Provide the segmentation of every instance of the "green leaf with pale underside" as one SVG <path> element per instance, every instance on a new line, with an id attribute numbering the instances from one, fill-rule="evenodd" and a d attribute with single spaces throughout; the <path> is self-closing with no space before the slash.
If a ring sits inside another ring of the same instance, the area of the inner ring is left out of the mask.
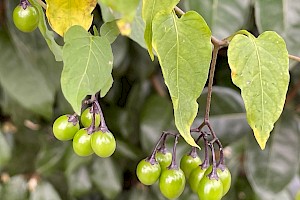
<path id="1" fill-rule="evenodd" d="M 153 21 L 153 46 L 157 54 L 162 70 L 165 81 L 170 93 L 173 104 L 175 120 L 175 124 L 178 130 L 187 143 L 193 146 L 197 146 L 190 134 L 190 127 L 196 116 L 198 109 L 197 99 L 200 95 L 207 80 L 211 57 L 211 31 L 202 17 L 198 13 L 191 11 L 183 15 L 180 19 L 173 13 L 162 13 L 157 15 Z"/>
<path id="2" fill-rule="evenodd" d="M 174 7 L 178 4 L 179 0 L 166 0 L 162 1 L 154 0 L 143 0 L 142 11 L 142 17 L 145 23 L 145 28 L 144 37 L 148 50 L 150 56 L 152 60 L 154 59 L 154 55 L 152 51 L 152 36 L 153 32 L 152 27 L 152 22 L 155 16 L 158 12 L 163 12 L 171 13 Z"/>
<path id="3" fill-rule="evenodd" d="M 228 54 L 228 59 L 232 74 L 232 82 L 241 89 L 242 97 L 244 101 L 249 125 L 253 129 L 255 138 L 262 149 L 264 149 L 267 141 L 274 126 L 274 124 L 278 119 L 282 112 L 285 101 L 289 80 L 289 65 L 288 54 L 284 40 L 277 34 L 275 32 L 269 31 L 263 33 L 257 38 L 246 31 L 242 32 L 247 35 L 239 34 L 235 35 L 229 45 Z"/>
<path id="4" fill-rule="evenodd" d="M 104 96 L 108 91 L 112 82 L 112 78 L 111 71 L 112 73 L 113 56 L 111 47 L 109 42 L 105 37 L 93 36 L 89 33 L 79 26 L 72 26 L 67 32 L 64 37 L 65 43 L 63 50 L 63 56 L 64 66 L 61 79 L 62 90 L 66 98 L 73 108 L 76 113 L 80 114 L 82 100 L 88 95 L 94 94 L 101 90 L 101 97 Z"/>

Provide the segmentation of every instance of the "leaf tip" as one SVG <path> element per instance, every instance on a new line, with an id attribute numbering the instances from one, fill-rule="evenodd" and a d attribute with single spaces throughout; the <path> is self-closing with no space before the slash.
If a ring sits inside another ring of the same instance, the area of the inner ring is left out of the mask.
<path id="1" fill-rule="evenodd" d="M 256 139 L 256 140 L 259 145 L 262 151 L 263 150 L 264 150 L 266 146 L 266 144 L 269 138 L 270 134 L 271 133 L 263 133 L 259 130 L 255 128 L 252 130 L 254 131 L 254 135 Z"/>

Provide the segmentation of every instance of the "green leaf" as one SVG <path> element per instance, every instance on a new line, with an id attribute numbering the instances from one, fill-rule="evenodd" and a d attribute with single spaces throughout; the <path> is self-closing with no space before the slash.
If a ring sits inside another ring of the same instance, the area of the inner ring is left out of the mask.
<path id="1" fill-rule="evenodd" d="M 152 60 L 154 59 L 154 55 L 152 51 L 152 41 L 153 29 L 155 28 L 152 28 L 153 24 L 153 20 L 156 14 L 160 12 L 162 12 L 171 13 L 173 8 L 178 4 L 179 0 L 166 0 L 162 1 L 152 0 L 143 0 L 142 11 L 142 17 L 145 23 L 145 28 L 144 37 L 148 50 L 150 56 Z"/>
<path id="2" fill-rule="evenodd" d="M 67 32 L 64 37 L 65 43 L 63 50 L 63 55 L 64 67 L 62 73 L 61 80 L 62 90 L 66 98 L 73 108 L 76 113 L 80 114 L 82 100 L 88 95 L 92 95 L 105 88 L 105 92 L 100 92 L 103 97 L 108 90 L 107 82 L 112 78 L 111 71 L 112 73 L 113 57 L 111 47 L 109 41 L 105 37 L 93 36 L 87 32 L 80 26 L 72 26 Z"/>
<path id="3" fill-rule="evenodd" d="M 170 93 L 173 104 L 175 120 L 175 124 L 180 133 L 187 142 L 193 146 L 197 146 L 190 134 L 190 128 L 196 116 L 198 109 L 197 99 L 200 95 L 207 80 L 211 57 L 211 33 L 209 28 L 202 17 L 194 11 L 191 11 L 184 14 L 179 20 L 174 13 L 170 14 L 164 14 L 156 15 L 156 17 L 153 21 L 153 47 L 157 53 L 165 81 Z"/>
<path id="4" fill-rule="evenodd" d="M 146 49 L 147 48 L 145 43 L 144 36 L 145 28 L 145 24 L 142 18 L 142 3 L 143 1 L 141 0 L 136 10 L 136 14 L 132 22 L 131 27 L 131 32 L 129 36 L 130 38 L 136 42 L 141 46 Z"/>
<path id="5" fill-rule="evenodd" d="M 79 197 L 91 191 L 92 187 L 91 179 L 89 175 L 89 173 L 86 167 L 80 167 L 80 168 L 67 176 L 66 177 L 68 184 L 69 193 L 70 193 L 72 197 Z"/>
<path id="6" fill-rule="evenodd" d="M 131 31 L 131 23 L 134 18 L 136 11 L 136 9 L 138 5 L 140 0 L 132 0 L 128 1 L 120 0 L 98 0 L 98 2 L 101 2 L 107 6 L 108 6 L 114 11 L 116 11 L 121 14 L 121 17 L 118 17 L 118 19 L 116 22 L 121 34 L 126 36 L 130 35 Z"/>
<path id="7" fill-rule="evenodd" d="M 92 166 L 92 173 L 91 177 L 93 181 L 96 186 L 103 194 L 107 199 L 115 199 L 115 198 L 122 190 L 122 181 L 120 175 L 121 174 L 117 172 L 121 172 L 119 168 L 116 164 L 114 164 L 111 158 L 108 158 L 104 159 L 99 159 L 95 160 Z"/>
<path id="8" fill-rule="evenodd" d="M 30 194 L 29 200 L 61 200 L 60 196 L 51 184 L 47 182 L 39 182 L 37 186 Z"/>
<path id="9" fill-rule="evenodd" d="M 232 74 L 233 83 L 241 89 L 242 97 L 244 101 L 249 125 L 253 129 L 255 138 L 262 149 L 264 149 L 267 141 L 274 126 L 274 124 L 278 119 L 282 112 L 285 101 L 289 80 L 289 76 L 288 53 L 283 39 L 279 35 L 274 32 L 265 32 L 257 38 L 245 31 L 246 35 L 239 34 L 235 36 L 230 43 L 228 51 L 228 59 Z"/>
<path id="10" fill-rule="evenodd" d="M 52 114 L 52 107 L 54 100 L 54 91 L 52 87 L 48 83 L 43 74 L 38 67 L 37 63 L 32 63 L 30 58 L 27 60 L 21 58 L 13 46 L 8 37 L 7 34 L 0 30 L 0 49 L 2 50 L 0 56 L 0 62 L 2 63 L 0 69 L 0 83 L 10 96 L 25 108 L 43 116 L 44 117 L 49 119 Z"/>
<path id="11" fill-rule="evenodd" d="M 49 175 L 56 169 L 58 168 L 61 161 L 63 157 L 68 146 L 68 144 L 61 144 L 60 142 L 58 143 L 50 143 L 50 145 L 43 145 L 42 148 L 37 155 L 35 162 L 36 171 L 40 174 L 43 174 L 44 176 Z"/>
<path id="12" fill-rule="evenodd" d="M 300 34 L 298 34 L 300 31 L 300 9 L 299 2 L 292 1 L 276 0 L 255 0 L 255 18 L 257 27 L 260 33 L 264 31 L 272 30 L 275 31 L 284 38 L 287 46 L 288 52 L 295 55 L 300 55 L 300 50 L 299 46 L 300 42 Z"/>
<path id="13" fill-rule="evenodd" d="M 100 33 L 102 37 L 106 37 L 110 43 L 113 43 L 118 36 L 119 34 L 120 33 L 116 23 L 116 21 L 111 21 L 113 22 L 107 22 L 103 24 L 100 28 Z"/>
<path id="14" fill-rule="evenodd" d="M 0 130 L 0 171 L 4 165 L 5 167 L 5 163 L 6 165 L 7 163 L 11 158 L 12 154 L 12 149 L 11 147 L 7 141 L 3 133 Z"/>
<path id="15" fill-rule="evenodd" d="M 51 50 L 55 57 L 55 60 L 58 61 L 62 61 L 62 47 L 56 43 L 56 42 L 54 38 L 54 32 L 49 30 L 46 22 L 45 15 L 41 6 L 35 1 L 34 0 L 30 0 L 31 3 L 38 9 L 39 15 L 39 24 L 38 26 L 40 31 L 48 45 L 50 50 Z"/>
<path id="16" fill-rule="evenodd" d="M 27 182 L 24 177 L 25 176 L 20 175 L 16 175 L 12 177 L 11 177 L 9 181 L 6 183 L 5 183 L 3 188 L 2 193 L 1 199 L 6 200 L 22 200 L 27 199 L 28 193 L 28 187 Z"/>
<path id="17" fill-rule="evenodd" d="M 269 144 L 264 151 L 261 151 L 255 143 L 254 139 L 248 139 L 248 143 L 246 151 L 246 161 L 245 159 L 246 174 L 250 183 L 255 191 L 262 196 L 271 197 L 263 199 L 275 199 L 279 192 L 286 188 L 298 172 L 298 166 L 300 158 L 299 151 L 299 144 L 300 140 L 299 129 L 299 118 L 291 111 L 285 110 L 276 124 L 271 136 L 269 140 Z"/>
<path id="18" fill-rule="evenodd" d="M 191 0 L 185 0 L 184 3 L 185 10 L 194 10 L 201 14 L 206 21 L 208 25 L 211 29 L 214 36 L 220 39 L 225 38 L 229 36 L 244 27 L 247 22 L 248 22 L 252 7 L 251 4 L 252 4 L 251 0 L 224 0 L 220 1 L 212 0 L 203 0 L 199 1 Z"/>
<path id="19" fill-rule="evenodd" d="M 143 148 L 146 152 L 150 152 L 161 135 L 162 131 L 170 129 L 174 127 L 174 119 L 172 111 L 172 105 L 169 99 L 156 95 L 150 95 L 145 103 L 141 112 L 141 131 L 140 140 Z"/>

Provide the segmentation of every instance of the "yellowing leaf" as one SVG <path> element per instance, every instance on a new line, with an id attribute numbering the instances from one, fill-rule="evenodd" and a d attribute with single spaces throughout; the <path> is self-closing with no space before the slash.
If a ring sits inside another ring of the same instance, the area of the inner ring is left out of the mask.
<path id="1" fill-rule="evenodd" d="M 198 13 L 191 11 L 183 15 L 180 19 L 173 13 L 163 13 L 156 15 L 153 21 L 153 47 L 157 53 L 158 57 L 166 84 L 169 90 L 173 105 L 175 120 L 175 124 L 178 130 L 187 143 L 193 146 L 198 146 L 190 134 L 190 128 L 195 118 L 198 111 L 198 107 L 197 100 L 200 95 L 207 80 L 211 57 L 211 31 L 202 17 Z"/>
<path id="2" fill-rule="evenodd" d="M 121 0 L 98 0 L 98 2 L 101 2 L 112 9 L 112 10 L 117 12 L 121 14 L 121 15 L 120 19 L 116 22 L 121 34 L 127 36 L 129 36 L 131 33 L 131 24 L 135 16 L 136 11 L 139 3 L 139 0 L 131 0 L 127 1 Z"/>
<path id="3" fill-rule="evenodd" d="M 72 1 L 68 0 L 47 0 L 47 6 L 46 13 L 49 23 L 53 30 L 59 34 L 59 35 L 63 36 L 66 31 L 73 25 L 78 25 L 82 26 L 85 30 L 89 29 L 92 23 L 93 17 L 91 14 L 95 7 L 98 0 L 76 0 Z"/>
<path id="4" fill-rule="evenodd" d="M 289 65 L 288 54 L 284 40 L 279 35 L 274 32 L 270 31 L 265 32 L 256 38 L 246 30 L 242 32 L 247 35 L 239 34 L 235 35 L 229 45 L 228 54 L 228 59 L 232 74 L 232 81 L 241 89 L 242 97 L 244 101 L 246 110 L 248 123 L 253 130 L 256 139 L 261 148 L 264 149 L 267 141 L 274 126 L 274 124 L 278 119 L 282 112 L 285 101 L 287 91 L 289 82 Z"/>

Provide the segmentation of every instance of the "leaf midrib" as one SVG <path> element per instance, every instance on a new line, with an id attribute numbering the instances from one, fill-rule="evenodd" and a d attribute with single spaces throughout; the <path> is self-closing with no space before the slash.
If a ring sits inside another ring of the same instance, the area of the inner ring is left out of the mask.
<path id="1" fill-rule="evenodd" d="M 179 57 L 179 35 L 178 26 L 176 20 L 176 16 L 174 12 L 174 10 L 172 16 L 173 21 L 176 34 L 176 42 L 177 46 L 176 55 L 176 82 L 177 94 L 177 98 L 178 102 L 181 102 L 180 101 L 180 93 L 178 85 L 179 85 L 179 59 L 178 61 Z M 179 103 L 178 104 L 178 110 L 180 111 L 179 113 L 180 119 L 179 117 L 180 123 L 180 127 L 183 127 L 182 117 L 181 117 L 182 115 L 180 107 L 180 103 Z"/>
<path id="2" fill-rule="evenodd" d="M 255 53 L 258 61 L 259 73 L 260 84 L 261 90 L 261 100 L 262 116 L 262 125 L 261 130 L 263 134 L 264 130 L 263 132 L 265 121 L 265 117 L 264 100 L 264 92 L 262 80 L 262 73 L 261 62 L 259 54 L 258 47 L 255 41 L 256 39 L 251 37 L 250 35 L 250 39 L 253 44 L 255 49 Z"/>

